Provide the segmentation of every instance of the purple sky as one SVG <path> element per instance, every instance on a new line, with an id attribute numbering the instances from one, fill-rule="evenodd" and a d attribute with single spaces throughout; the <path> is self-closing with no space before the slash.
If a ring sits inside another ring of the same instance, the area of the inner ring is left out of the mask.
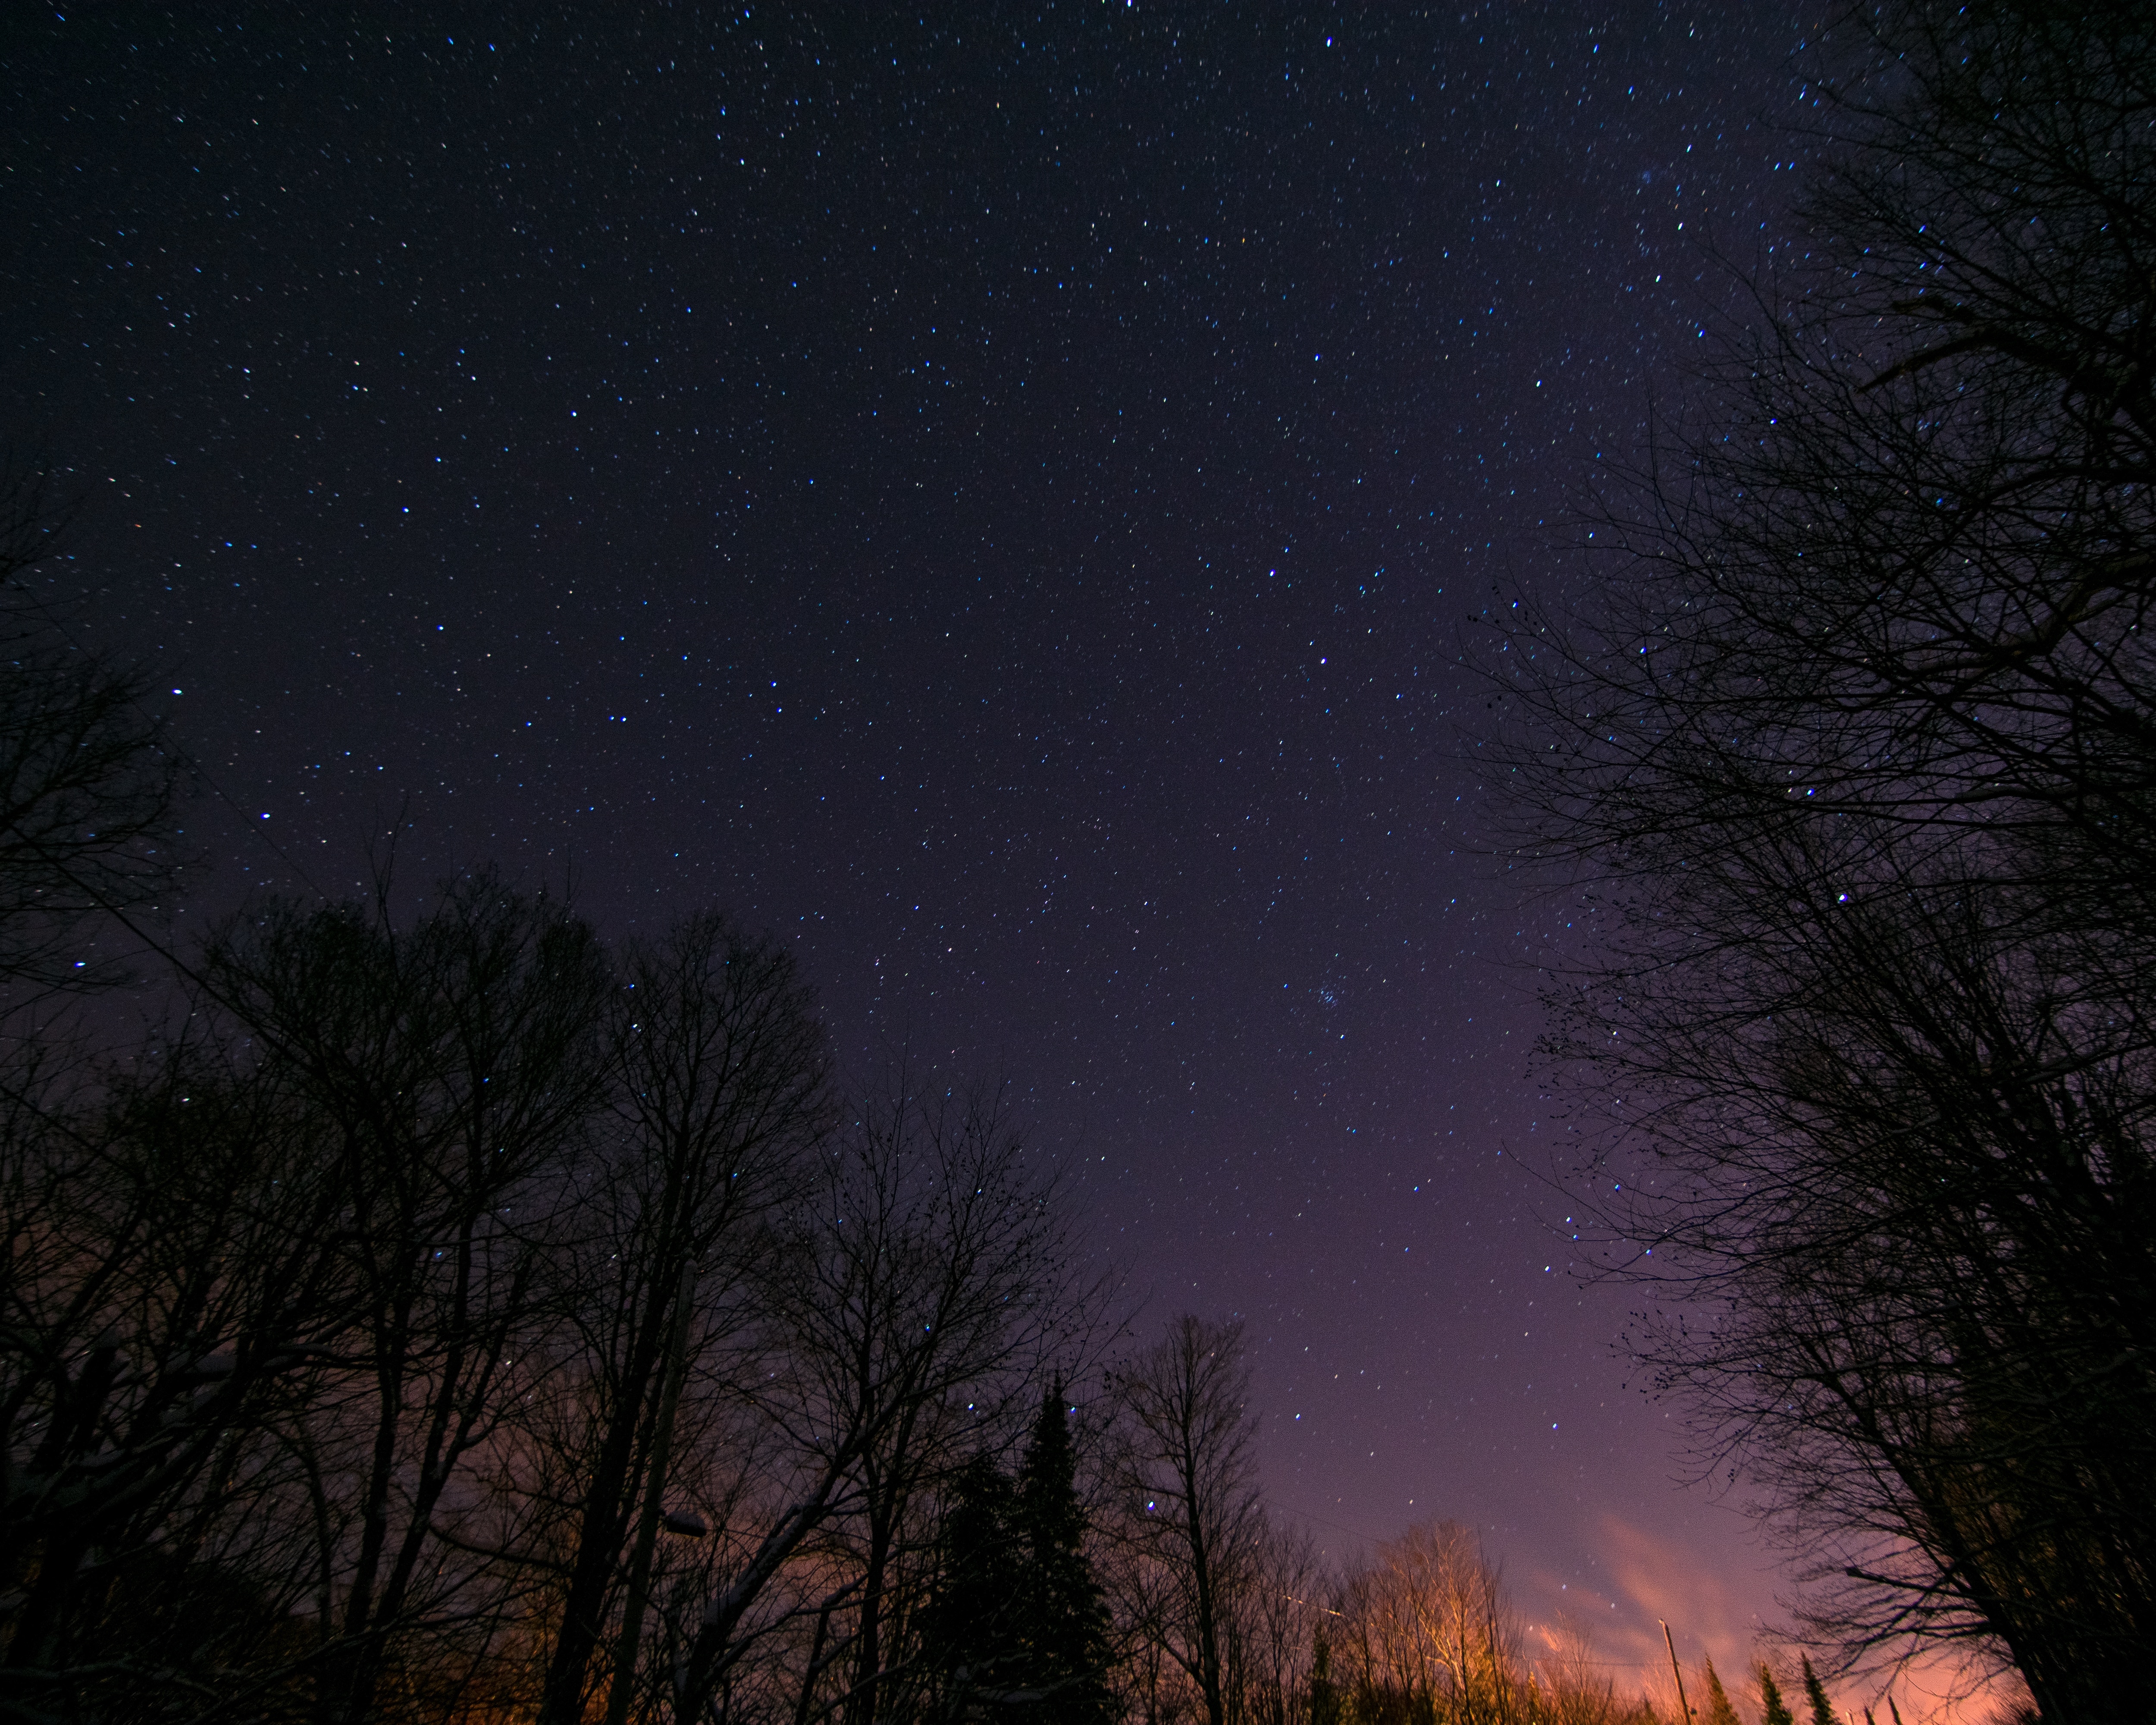
<path id="1" fill-rule="evenodd" d="M 850 1063 L 901 1037 L 963 1070 L 1008 1076 L 1154 1324 L 1178 1307 L 1244 1316 L 1254 1348 L 1272 1501 L 1342 1552 L 1430 1515 L 1480 1523 L 1535 1618 L 1569 1604 L 1615 1661 L 1647 1658 L 1658 1613 L 1732 1668 L 1778 1585 L 1735 1513 L 1676 1487 L 1671 1421 L 1623 1383 L 1620 1294 L 1577 1285 L 1532 1178 L 1549 1134 L 1531 1076 L 1536 952 L 1567 914 L 1495 866 L 1463 636 L 1500 583 L 1563 591 L 1578 578 L 1552 529 L 1595 457 L 1635 450 L 1649 406 L 1681 404 L 1706 310 L 1727 291 L 1704 247 L 1750 260 L 1803 177 L 1794 56 L 1812 16 L 1774 6 L 1283 8 L 1082 3 L 945 6 L 871 30 L 851 8 L 424 9 L 186 8 L 17 16 L 1 190 L 6 430 L 65 469 L 83 503 L 71 560 L 44 572 L 86 639 L 156 655 L 215 790 L 197 811 L 224 901 L 249 885 L 352 889 L 367 835 L 408 799 L 408 880 L 491 858 L 529 882 L 575 867 L 583 906 L 616 933 L 715 901 L 796 945 Z"/>

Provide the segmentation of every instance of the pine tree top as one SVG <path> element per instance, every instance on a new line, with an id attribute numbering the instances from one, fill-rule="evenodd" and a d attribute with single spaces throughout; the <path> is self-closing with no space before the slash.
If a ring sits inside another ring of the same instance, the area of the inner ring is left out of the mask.
<path id="1" fill-rule="evenodd" d="M 1763 1659 L 1758 1663 L 1756 1672 L 1760 1693 L 1763 1725 L 1795 1725 L 1794 1718 L 1786 1703 L 1771 1669 Z"/>
<path id="2" fill-rule="evenodd" d="M 1835 1710 L 1807 1656 L 1801 1658 L 1803 1683 L 1809 1702 L 1812 1725 L 1838 1725 Z"/>
<path id="3" fill-rule="evenodd" d="M 1028 1528 L 1037 1549 L 1076 1549 L 1083 1540 L 1086 1518 L 1075 1493 L 1075 1458 L 1069 1430 L 1063 1384 L 1060 1378 L 1050 1386 L 1034 1423 L 1019 1469 L 1019 1491 Z"/>
<path id="4" fill-rule="evenodd" d="M 1743 1725 L 1741 1721 L 1713 1666 L 1711 1655 L 1704 1658 L 1705 1690 L 1705 1706 L 1702 1711 L 1703 1725 Z"/>

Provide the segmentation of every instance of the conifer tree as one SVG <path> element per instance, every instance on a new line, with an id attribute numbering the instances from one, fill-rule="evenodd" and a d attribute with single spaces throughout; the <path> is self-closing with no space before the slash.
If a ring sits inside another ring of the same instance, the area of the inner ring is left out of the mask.
<path id="1" fill-rule="evenodd" d="M 1838 1725 L 1835 1712 L 1823 1686 L 1811 1666 L 1808 1656 L 1802 1658 L 1802 1675 L 1804 1689 L 1809 1701 L 1812 1725 Z"/>
<path id="2" fill-rule="evenodd" d="M 1045 1399 L 1020 1467 L 1018 1507 L 1028 1568 L 1026 1622 L 1029 1686 L 1044 1692 L 1034 1718 L 1042 1725 L 1104 1725 L 1114 1711 L 1104 1677 L 1110 1661 L 1108 1613 L 1084 1544 L 1087 1522 L 1075 1489 L 1075 1459 L 1067 1423 L 1062 1384 L 1058 1380 Z"/>
<path id="3" fill-rule="evenodd" d="M 966 1696 L 978 1691 L 1001 1692 L 1024 1686 L 1027 1673 L 1022 1609 L 1029 1580 L 1019 1531 L 1020 1507 L 1009 1480 L 985 1453 L 970 1461 L 955 1481 L 941 1527 L 941 1580 L 923 1618 L 921 1636 L 925 1658 L 949 1692 L 953 1714 L 963 1712 Z"/>
<path id="4" fill-rule="evenodd" d="M 1763 1658 L 1756 1667 L 1763 1712 L 1763 1725 L 1795 1725 L 1794 1719 L 1784 1700 L 1771 1669 Z"/>
<path id="5" fill-rule="evenodd" d="M 1711 1655 L 1704 1658 L 1705 1704 L 1702 1712 L 1703 1725 L 1741 1725 L 1741 1722 L 1712 1663 Z"/>

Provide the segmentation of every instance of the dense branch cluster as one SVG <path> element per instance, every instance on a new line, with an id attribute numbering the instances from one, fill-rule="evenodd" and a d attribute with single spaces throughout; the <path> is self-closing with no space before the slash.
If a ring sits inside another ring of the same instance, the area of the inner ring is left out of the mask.
<path id="1" fill-rule="evenodd" d="M 173 1034 L 119 1060 L 72 1065 L 27 1036 L 8 1074 L 0 1217 L 8 1235 L 0 1354 L 0 1539 L 10 1589 L 0 1645 L 13 1708 L 34 1717 L 452 1716 L 519 1697 L 543 1717 L 698 1715 L 787 1633 L 804 1588 L 852 1565 L 855 1543 L 910 1528 L 954 1450 L 998 1441 L 1020 1397 L 1091 1310 L 1070 1278 L 1053 1199 L 994 1102 L 900 1083 L 880 1111 L 834 1110 L 818 1026 L 788 956 L 708 916 L 611 954 L 573 914 L 484 875 L 453 885 L 408 928 L 374 907 L 268 905 L 231 927 L 198 956 Z M 873 1559 L 852 1579 L 857 1639 L 872 1644 L 886 1579 Z"/>
<path id="2" fill-rule="evenodd" d="M 1696 1411 L 1707 1454 L 1748 1469 L 1784 1532 L 1812 1558 L 1812 1627 L 1848 1658 L 1950 1644 L 2020 1670 L 2049 1719 L 2125 1719 L 2155 1643 L 2156 1047 L 2155 661 L 2145 625 L 2155 586 L 2156 39 L 2143 8 L 1906 6 L 1866 15 L 1825 92 L 1836 166 L 1810 206 L 1811 248 L 1761 288 L 1758 317 L 1686 439 L 1594 525 L 1609 596 L 1591 619 L 1537 617 L 1513 637 L 1523 724 L 1513 760 L 1537 850 L 1587 879 L 1593 946 L 1557 988 L 1556 1065 L 1606 1125 L 1580 1190 L 1620 1261 L 1673 1298 L 1637 1336 L 1644 1356 Z"/>

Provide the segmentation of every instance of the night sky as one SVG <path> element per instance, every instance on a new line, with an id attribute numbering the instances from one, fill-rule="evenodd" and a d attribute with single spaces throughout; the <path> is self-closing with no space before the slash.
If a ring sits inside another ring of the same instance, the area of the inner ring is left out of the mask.
<path id="1" fill-rule="evenodd" d="M 1779 1585 L 1737 1513 L 1675 1478 L 1674 1428 L 1612 1351 L 1626 1298 L 1574 1282 L 1535 1180 L 1552 1129 L 1531 1075 L 1536 957 L 1568 913 L 1491 860 L 1471 620 L 1507 584 L 1579 598 L 1562 519 L 1595 459 L 1636 453 L 1649 409 L 1681 407 L 1724 275 L 1769 242 L 1809 157 L 1793 139 L 1806 15 L 1773 5 L 1282 9 L 1073 2 L 1060 6 L 409 8 L 8 8 L 0 177 L 0 430 L 54 465 L 80 507 L 68 557 L 37 576 L 82 640 L 152 660 L 207 783 L 190 822 L 212 865 L 199 902 L 232 904 L 250 886 L 346 893 L 401 809 L 407 883 L 491 859 L 530 886 L 573 873 L 582 907 L 618 935 L 714 901 L 795 947 L 851 1070 L 901 1040 L 954 1070 L 1007 1077 L 1152 1331 L 1180 1307 L 1248 1322 L 1272 1503 L 1343 1553 L 1431 1515 L 1481 1524 L 1531 1617 L 1570 1605 L 1613 1661 L 1645 1660 L 1658 1614 L 1732 1664 Z"/>

